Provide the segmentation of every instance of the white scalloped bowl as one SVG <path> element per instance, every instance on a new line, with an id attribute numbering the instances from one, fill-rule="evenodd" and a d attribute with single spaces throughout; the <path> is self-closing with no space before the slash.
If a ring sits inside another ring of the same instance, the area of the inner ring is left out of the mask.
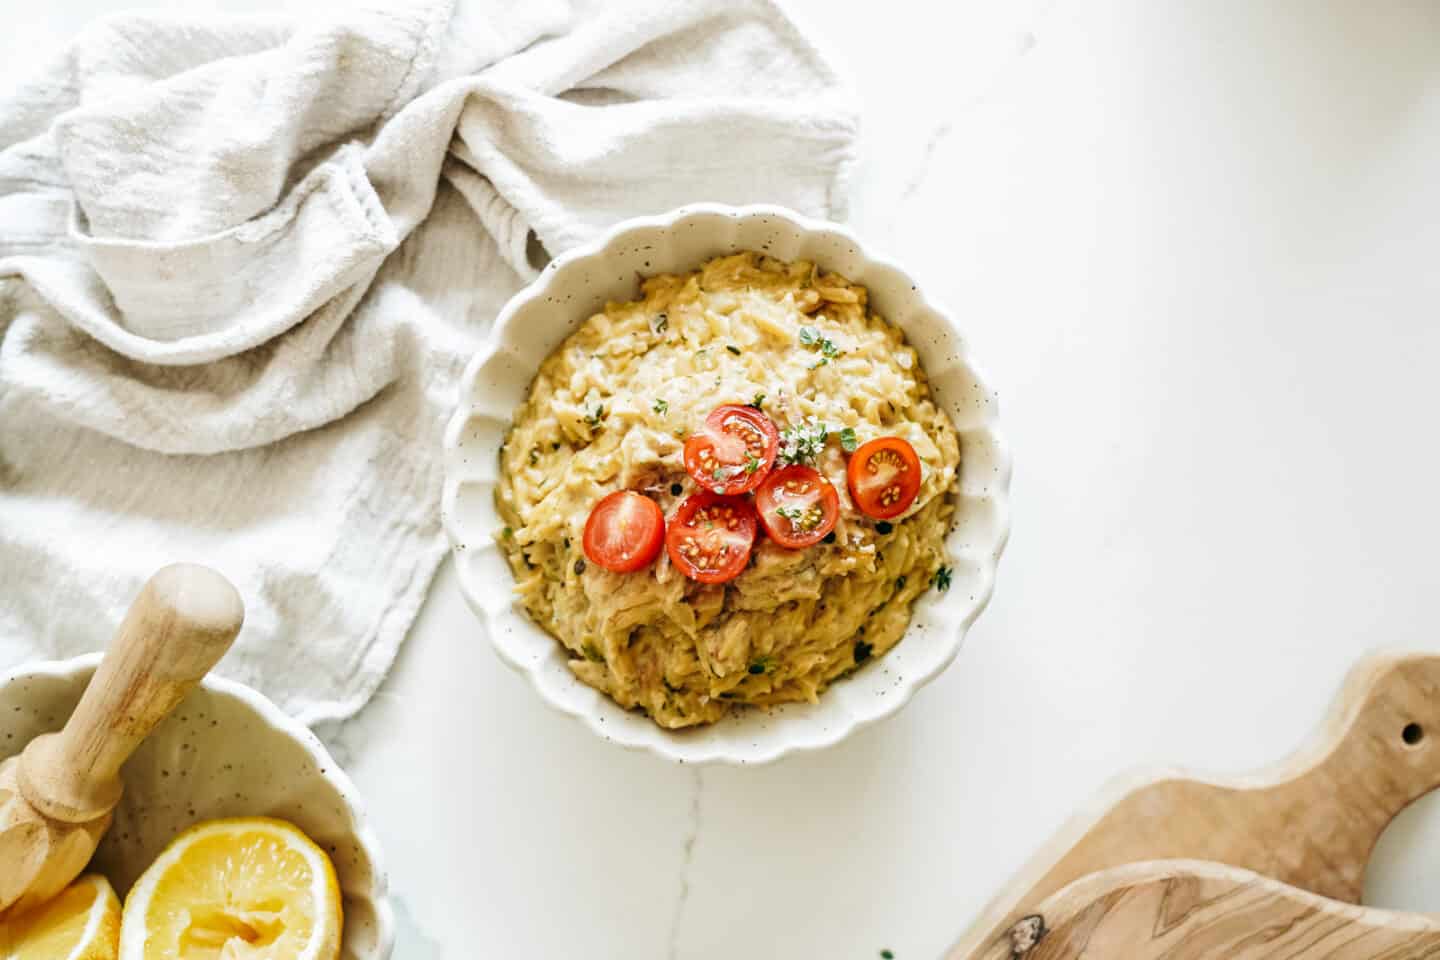
<path id="1" fill-rule="evenodd" d="M 625 220 L 594 242 L 554 259 L 536 280 L 504 306 L 487 342 L 468 365 L 447 431 L 443 521 L 453 545 L 464 592 L 503 660 L 528 677 L 547 703 L 580 719 L 604 739 L 688 763 L 764 764 L 789 752 L 833 745 L 858 728 L 895 712 L 956 657 L 967 629 L 987 603 L 1008 531 L 1009 456 L 996 428 L 997 399 L 976 370 L 955 325 L 898 266 L 872 255 L 847 229 L 778 207 L 696 204 L 663 215 Z M 956 519 L 946 544 L 955 570 L 948 592 L 929 591 L 917 604 L 906 636 L 895 648 L 829 688 L 816 703 L 744 710 L 710 726 L 669 732 L 638 713 L 628 712 L 572 675 L 560 644 L 530 620 L 512 596 L 513 578 L 494 539 L 501 524 L 494 502 L 499 448 L 542 360 L 607 300 L 625 301 L 639 296 L 638 276 L 692 270 L 708 258 L 749 249 L 788 260 L 809 259 L 868 288 L 875 311 L 900 327 L 919 354 L 937 399 L 959 430 L 962 453 Z"/>
<path id="2" fill-rule="evenodd" d="M 368 826 L 356 788 L 317 738 L 257 691 L 238 683 L 211 676 L 203 680 L 141 746 L 122 770 L 125 790 L 113 824 L 99 846 L 92 866 L 109 877 L 122 899 L 139 876 L 179 832 L 200 821 L 221 817 L 270 816 L 294 822 L 331 856 L 343 898 L 344 919 L 342 960 L 389 960 L 394 944 L 394 924 L 378 842 Z M 73 710 L 101 657 L 97 652 L 68 660 L 25 665 L 0 676 L 0 760 L 19 752 L 34 736 L 60 729 Z"/>

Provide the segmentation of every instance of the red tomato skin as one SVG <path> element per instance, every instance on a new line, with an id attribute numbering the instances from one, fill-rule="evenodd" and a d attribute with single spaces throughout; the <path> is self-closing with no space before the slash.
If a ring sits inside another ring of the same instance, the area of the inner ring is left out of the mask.
<path id="1" fill-rule="evenodd" d="M 861 512 L 874 519 L 891 519 L 905 512 L 915 500 L 922 482 L 920 461 L 912 446 L 902 438 L 890 436 L 869 441 L 851 455 L 847 469 L 847 485 L 853 501 Z M 867 475 L 867 467 L 871 459 L 877 455 L 892 457 L 899 468 L 897 482 L 885 484 L 881 489 L 875 490 Z M 888 503 L 883 501 L 887 496 L 894 497 Z"/>
<path id="2" fill-rule="evenodd" d="M 672 562 L 683 575 L 700 583 L 717 584 L 732 580 L 745 570 L 749 563 L 757 528 L 757 520 L 754 508 L 750 501 L 742 498 L 718 495 L 708 491 L 702 491 L 691 496 L 682 502 L 670 519 L 666 527 L 665 546 Z M 690 524 L 700 512 L 719 509 L 731 510 L 734 524 L 730 529 L 737 541 L 744 540 L 744 549 L 736 549 L 724 564 L 709 570 L 687 555 L 687 549 L 694 547 L 703 550 L 705 545 L 691 542 L 699 532 Z"/>
<path id="3" fill-rule="evenodd" d="M 614 491 L 600 500 L 592 510 L 586 522 L 582 545 L 587 559 L 603 568 L 618 573 L 628 573 L 637 571 L 653 562 L 659 554 L 664 541 L 664 516 L 658 505 L 648 497 L 630 490 Z M 637 527 L 636 544 L 628 554 L 618 554 L 607 542 L 605 523 L 620 522 L 626 516 L 620 511 L 627 511 L 630 519 Z"/>
<path id="4" fill-rule="evenodd" d="M 779 445 L 779 432 L 772 420 L 761 411 L 743 405 L 727 404 L 716 407 L 706 418 L 704 428 L 686 440 L 683 455 L 685 468 L 692 478 L 705 490 L 723 495 L 733 496 L 752 491 L 764 480 L 772 468 Z M 742 460 L 721 460 L 714 456 L 715 441 L 707 434 L 725 432 L 725 424 L 735 420 L 742 422 L 760 436 L 760 450 L 747 452 Z M 713 469 L 718 466 L 722 469 L 741 468 L 736 475 L 716 480 Z M 756 469 L 747 472 L 743 469 L 752 456 L 757 463 Z"/>
<path id="5" fill-rule="evenodd" d="M 839 517 L 839 502 L 838 493 L 828 479 L 810 466 L 794 465 L 773 472 L 756 492 L 756 507 L 760 521 L 766 532 L 778 545 L 788 549 L 805 549 L 819 542 L 835 528 Z M 813 484 L 818 489 L 821 518 L 815 527 L 807 531 L 797 531 L 788 519 L 774 514 L 774 509 L 783 506 L 781 492 L 787 483 Z"/>

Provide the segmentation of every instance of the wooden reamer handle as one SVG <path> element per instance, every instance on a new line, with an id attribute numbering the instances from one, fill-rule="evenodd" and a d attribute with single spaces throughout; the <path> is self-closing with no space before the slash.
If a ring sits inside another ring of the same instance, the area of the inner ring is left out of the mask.
<path id="1" fill-rule="evenodd" d="M 118 803 L 122 789 L 118 771 L 135 749 L 226 653 L 241 628 L 244 614 L 241 598 L 231 583 L 211 568 L 192 564 L 174 564 L 155 573 L 136 598 L 71 717 L 61 731 L 34 739 L 21 755 L 18 780 L 27 801 L 48 817 L 71 823 L 84 823 L 106 814 Z"/>

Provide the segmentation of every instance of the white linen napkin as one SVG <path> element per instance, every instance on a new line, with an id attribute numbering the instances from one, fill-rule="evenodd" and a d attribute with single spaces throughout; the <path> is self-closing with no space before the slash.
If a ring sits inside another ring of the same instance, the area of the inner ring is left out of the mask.
<path id="1" fill-rule="evenodd" d="M 352 11 L 332 23 L 133 14 L 94 23 L 34 81 L 0 94 L 0 667 L 101 647 L 146 576 L 180 558 L 213 564 L 236 582 L 247 602 L 247 626 L 220 671 L 258 687 L 307 723 L 347 718 L 366 702 L 391 664 L 445 549 L 438 518 L 441 433 L 459 371 L 504 301 L 544 262 L 618 219 L 700 200 L 782 203 L 817 216 L 841 216 L 856 129 L 853 99 L 820 56 L 768 0 L 420 1 Z"/>

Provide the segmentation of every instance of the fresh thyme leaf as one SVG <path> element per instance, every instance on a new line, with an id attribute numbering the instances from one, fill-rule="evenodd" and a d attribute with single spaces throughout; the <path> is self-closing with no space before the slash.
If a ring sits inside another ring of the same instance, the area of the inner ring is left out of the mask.
<path id="1" fill-rule="evenodd" d="M 727 345 L 726 349 L 734 355 L 739 356 L 741 355 L 741 350 L 737 347 L 733 345 Z"/>
<path id="2" fill-rule="evenodd" d="M 750 457 L 745 466 L 744 470 L 747 475 L 753 475 L 759 468 L 761 464 L 759 459 L 754 457 Z"/>
<path id="3" fill-rule="evenodd" d="M 589 660 L 596 662 L 605 662 L 604 654 L 592 643 L 587 641 L 582 647 L 583 655 Z"/>
<path id="4" fill-rule="evenodd" d="M 854 452 L 857 447 L 857 438 L 853 428 L 847 427 L 840 431 L 839 437 L 842 448 L 845 452 Z"/>
<path id="5" fill-rule="evenodd" d="M 816 344 L 820 339 L 820 335 L 816 328 L 808 326 L 802 326 L 799 331 L 799 339 L 802 344 L 808 346 Z"/>
<path id="6" fill-rule="evenodd" d="M 813 464 L 822 450 L 828 438 L 828 427 L 811 416 L 804 421 L 782 431 L 778 459 L 784 464 Z"/>
<path id="7" fill-rule="evenodd" d="M 755 676 L 769 672 L 773 667 L 773 657 L 769 655 L 763 655 L 750 662 L 747 672 Z"/>
<path id="8" fill-rule="evenodd" d="M 951 585 L 952 568 L 942 565 L 936 571 L 931 580 L 930 585 L 934 587 L 941 592 L 947 591 Z"/>
<path id="9" fill-rule="evenodd" d="M 751 407 L 758 410 L 762 410 L 762 405 L 766 395 L 763 393 L 757 393 L 752 400 L 747 406 Z"/>
<path id="10" fill-rule="evenodd" d="M 668 413 L 668 403 L 665 399 L 661 398 L 655 400 L 652 408 L 655 413 L 663 416 Z"/>
<path id="11" fill-rule="evenodd" d="M 665 332 L 668 328 L 668 317 L 666 313 L 662 312 L 657 315 L 654 321 L 654 329 L 657 334 Z"/>
<path id="12" fill-rule="evenodd" d="M 593 414 L 585 416 L 585 422 L 593 428 L 598 427 L 606 415 L 606 411 L 603 404 L 598 404 Z"/>

